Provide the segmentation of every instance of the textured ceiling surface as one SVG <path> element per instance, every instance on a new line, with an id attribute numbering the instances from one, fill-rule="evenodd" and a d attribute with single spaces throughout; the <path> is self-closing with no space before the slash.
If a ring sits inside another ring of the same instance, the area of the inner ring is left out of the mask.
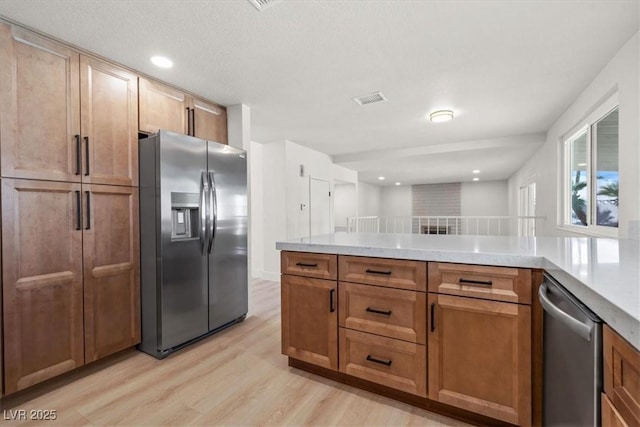
<path id="1" fill-rule="evenodd" d="M 544 139 L 544 133 L 630 37 L 639 30 L 638 1 L 480 1 L 282 1 L 260 13 L 246 0 L 209 1 L 175 0 L 98 1 L 86 0 L 0 0 L 0 15 L 29 26 L 226 105 L 244 103 L 251 107 L 252 140 L 263 143 L 287 139 L 334 156 L 338 162 L 362 172 L 362 178 L 373 183 L 378 173 L 388 174 L 387 183 L 402 179 L 407 183 L 440 182 L 444 180 L 470 180 L 469 165 L 492 173 L 492 179 L 505 179 L 518 168 Z M 383 154 L 395 149 L 403 153 L 433 145 L 439 147 L 439 154 L 399 157 L 382 169 L 376 159 L 365 161 L 373 151 Z M 444 108 L 454 109 L 457 118 L 447 123 L 430 123 L 425 117 L 429 111 Z M 380 90 L 389 101 L 359 107 L 351 98 Z M 164 53 L 176 63 L 172 69 L 162 70 L 150 65 L 149 56 Z M 474 148 L 473 142 L 501 138 L 500 160 L 494 159 L 496 148 Z M 467 143 L 469 149 L 444 149 Z M 537 143 L 531 143 L 529 135 L 538 135 Z"/>

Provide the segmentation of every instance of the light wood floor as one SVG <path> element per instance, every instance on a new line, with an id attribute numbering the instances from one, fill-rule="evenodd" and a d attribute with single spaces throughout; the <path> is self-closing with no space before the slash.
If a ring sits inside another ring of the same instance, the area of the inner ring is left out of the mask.
<path id="1" fill-rule="evenodd" d="M 21 396 L 4 400 L 0 425 L 84 426 L 89 425 L 153 426 L 186 425 L 235 425 L 240 426 L 259 425 L 370 426 L 385 425 L 398 426 L 421 425 L 438 426 L 465 425 L 457 421 L 292 368 L 287 366 L 287 358 L 280 354 L 280 290 L 278 282 L 254 281 L 251 316 L 242 323 L 181 351 L 161 361 L 136 351 L 130 351 L 116 357 L 109 363 L 59 382 Z M 57 411 L 57 419 L 53 421 L 11 421 L 9 410 L 51 409 Z"/>

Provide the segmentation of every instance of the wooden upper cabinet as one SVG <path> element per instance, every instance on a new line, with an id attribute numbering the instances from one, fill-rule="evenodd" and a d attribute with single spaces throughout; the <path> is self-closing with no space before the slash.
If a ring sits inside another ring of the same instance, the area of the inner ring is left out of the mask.
<path id="1" fill-rule="evenodd" d="M 603 333 L 604 385 L 605 393 L 621 417 L 629 426 L 640 426 L 640 352 L 636 349 L 608 326 L 604 324 Z"/>
<path id="2" fill-rule="evenodd" d="M 531 425 L 532 419 L 531 398 L 532 394 L 531 379 L 531 307 L 525 305 L 429 293 L 428 300 L 430 313 L 428 317 L 428 397 L 433 400 L 517 425 Z"/>
<path id="3" fill-rule="evenodd" d="M 80 130 L 79 97 L 79 54 L 71 49 L 37 36 L 16 26 L 0 23 L 0 113 L 0 172 L 3 177 L 38 179 L 77 182 L 81 180 L 77 152 Z"/>
<path id="4" fill-rule="evenodd" d="M 139 259 L 138 188 L 128 187 L 93 185 L 83 185 L 83 209 L 85 213 L 85 221 L 83 233 L 85 357 L 87 363 L 124 349 L 131 347 L 140 342 L 140 302 Z"/>
<path id="5" fill-rule="evenodd" d="M 2 179 L 2 244 L 3 262 L 2 271 L 3 297 L 5 394 L 9 394 L 76 368 L 84 364 L 83 333 L 82 234 L 78 206 L 81 187 L 80 183 L 49 182 L 45 181 Z"/>
<path id="6" fill-rule="evenodd" d="M 226 108 L 201 100 L 197 98 L 193 98 L 192 103 L 192 135 L 199 138 L 224 144 L 228 144 L 227 133 L 227 115 Z"/>
<path id="7" fill-rule="evenodd" d="M 155 81 L 139 78 L 139 131 L 147 133 L 155 133 L 161 129 L 183 134 L 188 134 L 189 111 L 188 109 L 190 101 L 186 94 L 170 87 Z"/>
<path id="8" fill-rule="evenodd" d="M 282 353 L 293 358 L 334 370 L 338 369 L 337 282 L 333 281 L 286 275 L 282 275 L 281 284 L 282 344 Z"/>
<path id="9" fill-rule="evenodd" d="M 83 168 L 82 181 L 87 183 L 137 186 L 138 176 L 138 92 L 137 76 L 111 64 L 82 55 L 80 60 L 81 95 L 82 159 Z"/>
<path id="10" fill-rule="evenodd" d="M 210 102 L 188 95 L 181 91 L 155 81 L 139 78 L 139 131 L 146 133 L 155 133 L 162 129 L 220 143 L 227 144 L 227 115 L 226 108 Z"/>

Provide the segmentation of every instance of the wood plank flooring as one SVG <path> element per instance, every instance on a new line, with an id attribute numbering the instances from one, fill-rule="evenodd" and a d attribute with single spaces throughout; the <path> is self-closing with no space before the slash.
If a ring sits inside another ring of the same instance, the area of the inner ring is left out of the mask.
<path id="1" fill-rule="evenodd" d="M 0 424 L 8 426 L 184 426 L 188 425 L 201 426 L 305 425 L 322 426 L 405 426 L 418 425 L 441 426 L 466 425 L 455 420 L 295 369 L 287 366 L 287 358 L 280 354 L 280 287 L 278 282 L 254 281 L 252 285 L 252 315 L 242 323 L 180 351 L 161 361 L 134 350 L 124 352 L 101 364 L 3 400 Z M 30 410 L 56 410 L 57 419 L 53 421 L 7 419 L 18 410 L 25 410 L 28 418 Z"/>

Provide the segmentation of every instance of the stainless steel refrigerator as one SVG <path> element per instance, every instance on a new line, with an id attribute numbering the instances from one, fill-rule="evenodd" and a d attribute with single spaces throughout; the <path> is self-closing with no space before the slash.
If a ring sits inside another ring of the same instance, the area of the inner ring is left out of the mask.
<path id="1" fill-rule="evenodd" d="M 246 152 L 221 144 L 161 130 L 156 135 L 139 140 L 140 204 L 142 341 L 138 349 L 161 359 L 174 351 L 226 327 L 243 320 L 248 310 L 247 235 L 247 181 Z"/>

